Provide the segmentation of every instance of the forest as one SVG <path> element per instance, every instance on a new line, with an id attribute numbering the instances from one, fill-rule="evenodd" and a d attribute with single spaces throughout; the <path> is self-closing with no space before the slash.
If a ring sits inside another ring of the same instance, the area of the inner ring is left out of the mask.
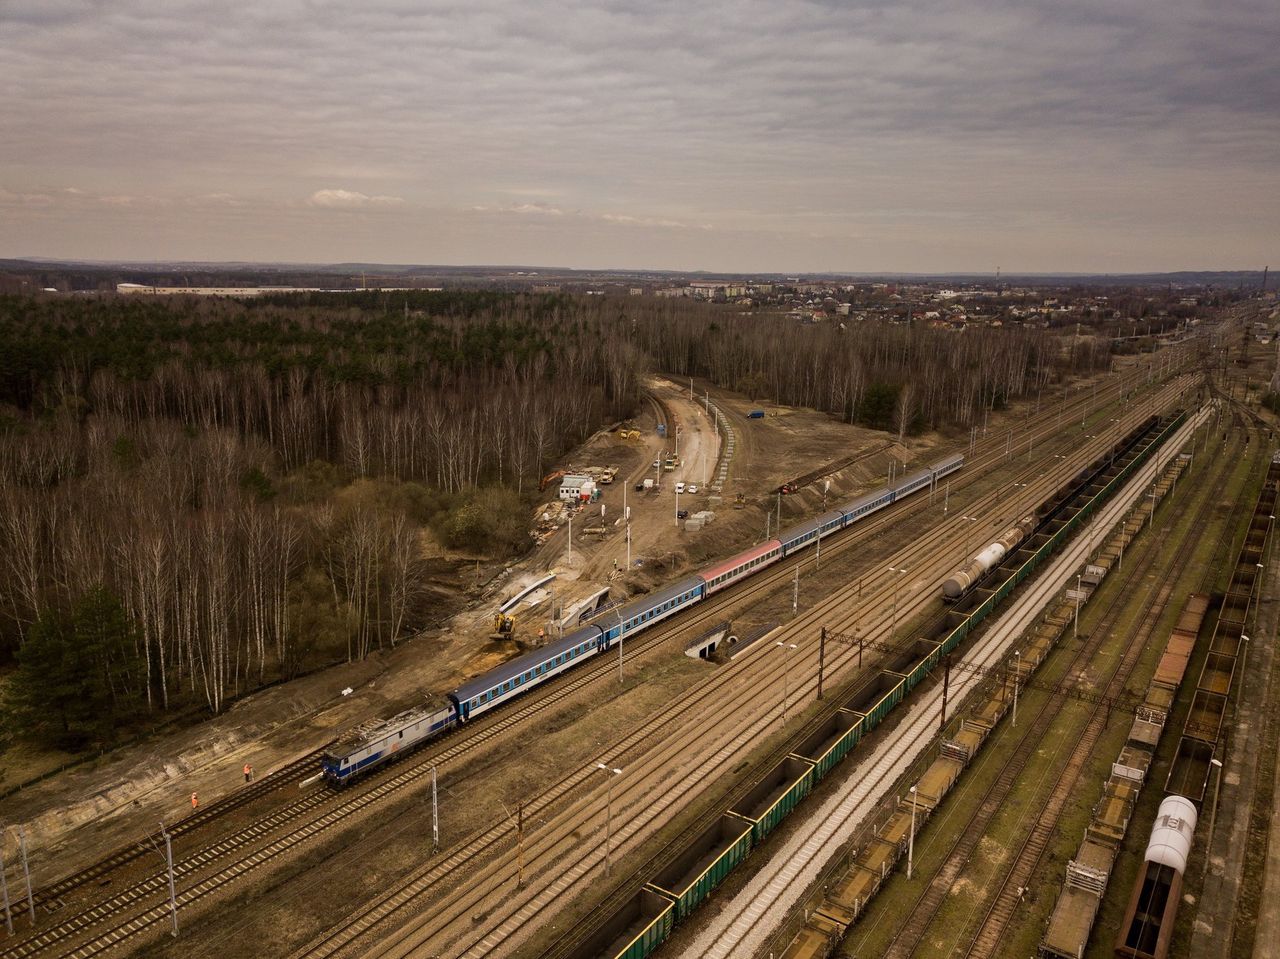
<path id="1" fill-rule="evenodd" d="M 594 431 L 637 411 L 648 371 L 701 377 L 759 400 L 812 407 L 848 421 L 901 433 L 972 424 L 1013 398 L 1030 396 L 1110 361 L 1103 342 L 1014 327 L 953 332 L 903 324 L 811 324 L 678 300 L 471 292 L 396 292 L 283 294 L 242 301 L 192 298 L 0 296 L 0 595 L 0 658 L 11 728 L 67 748 L 99 747 L 175 711 L 218 712 L 239 695 L 311 668 L 391 647 L 430 623 L 427 557 L 446 549 L 468 556 L 506 558 L 527 549 L 529 512 L 540 475 Z"/>

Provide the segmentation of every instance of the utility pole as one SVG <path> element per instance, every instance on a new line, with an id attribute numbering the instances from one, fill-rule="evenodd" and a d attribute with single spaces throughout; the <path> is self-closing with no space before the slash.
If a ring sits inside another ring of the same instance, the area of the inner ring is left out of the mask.
<path id="1" fill-rule="evenodd" d="M 1216 822 L 1216 817 L 1219 792 L 1223 769 L 1223 763 L 1216 758 L 1210 758 L 1210 765 L 1216 772 L 1214 794 L 1211 812 L 1207 843 L 1212 843 Z"/>
<path id="2" fill-rule="evenodd" d="M 778 641 L 774 644 L 783 649 L 784 661 L 784 694 L 782 704 L 782 721 L 785 726 L 787 718 L 787 710 L 789 695 L 789 667 L 790 653 L 797 648 L 797 644 Z"/>
<path id="3" fill-rule="evenodd" d="M 910 880 L 913 874 L 914 842 L 914 838 L 916 819 L 916 803 L 917 785 L 912 785 L 909 791 L 911 799 L 911 827 L 909 837 L 907 879 Z"/>
<path id="4" fill-rule="evenodd" d="M 817 691 L 817 699 L 821 701 L 824 697 L 823 688 L 823 684 L 825 660 L 825 646 L 827 635 L 827 629 L 824 625 L 820 630 L 820 641 L 818 670 Z"/>
<path id="5" fill-rule="evenodd" d="M 179 930 L 177 914 L 175 883 L 171 839 L 171 835 L 168 833 L 163 820 L 160 824 L 165 846 L 165 850 L 172 925 L 172 936 L 176 938 Z"/>
<path id="6" fill-rule="evenodd" d="M 949 685 L 949 677 L 951 661 L 951 656 L 949 652 L 944 658 L 943 691 L 942 704 L 942 708 L 939 731 L 940 733 L 945 729 L 947 712 Z"/>
<path id="7" fill-rule="evenodd" d="M 798 590 L 800 566 L 798 562 L 795 570 L 793 582 L 793 616 L 797 615 L 798 611 Z"/>
<path id="8" fill-rule="evenodd" d="M 525 880 L 524 847 L 523 800 L 518 804 L 517 817 L 517 889 L 523 889 Z"/>
<path id="9" fill-rule="evenodd" d="M 4 859 L 4 852 L 3 831 L 0 831 L 0 892 L 2 892 L 6 928 L 9 935 L 13 935 L 14 933 L 9 895 L 7 883 L 6 866 Z"/>
<path id="10" fill-rule="evenodd" d="M 1014 658 L 1014 679 L 1013 692 L 1012 715 L 1012 727 L 1016 728 L 1017 718 L 1017 713 L 1018 695 L 1020 680 L 1020 651 L 1015 649 Z"/>
<path id="11" fill-rule="evenodd" d="M 1078 639 L 1078 624 L 1080 604 L 1082 575 L 1078 574 L 1075 601 L 1075 607 L 1073 619 L 1073 641 Z"/>
<path id="12" fill-rule="evenodd" d="M 436 768 L 433 764 L 431 771 L 432 828 L 432 854 L 438 853 L 440 848 L 439 837 L 438 803 L 437 784 L 437 775 Z"/>
<path id="13" fill-rule="evenodd" d="M 28 863 L 24 828 L 19 825 L 18 830 L 21 860 L 26 888 L 29 915 L 32 926 L 36 925 L 36 916 L 34 904 L 34 898 Z"/>
<path id="14" fill-rule="evenodd" d="M 609 767 L 602 763 L 597 762 L 596 767 L 608 774 L 607 785 L 606 818 L 605 845 L 605 875 L 609 875 L 611 871 L 610 837 L 611 833 L 611 800 L 612 782 L 614 778 L 622 773 L 622 769 Z"/>
<path id="15" fill-rule="evenodd" d="M 568 518 L 567 554 L 568 561 L 571 561 L 572 557 L 572 513 L 569 513 Z"/>

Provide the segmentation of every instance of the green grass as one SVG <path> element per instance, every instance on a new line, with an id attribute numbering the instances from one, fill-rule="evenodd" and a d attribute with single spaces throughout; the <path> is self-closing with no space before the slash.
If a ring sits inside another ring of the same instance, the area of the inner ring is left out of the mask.
<path id="1" fill-rule="evenodd" d="M 973 860 L 965 868 L 923 942 L 931 955 L 964 938 L 985 912 L 987 889 L 1004 874 L 996 869 L 1033 825 L 1026 813 L 1038 813 L 1041 798 L 1051 792 L 1063 763 L 1086 724 L 1090 711 L 1083 703 L 1067 703 L 1029 763 L 1005 808 L 996 815 Z M 1004 722 L 916 841 L 916 861 L 921 874 L 909 887 L 901 874 L 888 883 L 845 945 L 846 954 L 875 955 L 884 951 L 900 919 L 923 890 L 922 883 L 938 869 L 954 834 L 947 823 L 966 823 L 1002 765 L 994 760 L 1016 747 L 1016 732 Z M 1055 834 L 1027 894 L 1026 905 L 1001 950 L 1013 956 L 1033 953 L 1060 889 L 1065 862 L 1074 854 L 1113 760 L 1126 739 L 1132 716 L 1116 713 L 1101 738 L 1096 753 L 1082 770 L 1078 783 L 1090 785 L 1068 800 Z M 1175 624 L 1187 594 L 1198 585 L 1203 564 L 1209 563 L 1218 535 L 1217 529 L 1207 529 L 1197 540 L 1169 595 L 1168 603 L 1128 684 L 1130 689 L 1143 690 L 1163 649 L 1163 641 Z M 1081 634 L 1094 630 L 1111 600 L 1125 590 L 1135 590 L 1117 569 L 1081 613 Z M 1177 561 L 1182 553 L 1177 546 L 1194 518 L 1188 505 L 1160 540 L 1159 568 Z M 1068 633 L 1048 657 L 1037 678 L 1048 683 L 1063 682 L 1075 646 Z M 1118 643 L 1111 642 L 1088 664 L 1094 676 L 1108 672 L 1123 654 Z M 1117 637 L 1129 636 L 1145 613 L 1140 607 L 1126 611 L 1113 629 Z M 1204 496 L 1204 473 L 1181 478 L 1176 501 L 1186 503 L 1188 490 Z M 1030 689 L 1020 703 L 1020 713 L 1030 716 L 1048 694 Z M 1228 496 L 1241 486 L 1248 473 L 1247 464 L 1239 463 L 1227 490 Z M 1168 516 L 1168 507 L 1157 512 L 1157 532 Z M 1143 533 L 1142 547 L 1150 547 L 1149 532 Z M 1216 511 L 1213 525 L 1223 521 L 1222 511 Z"/>

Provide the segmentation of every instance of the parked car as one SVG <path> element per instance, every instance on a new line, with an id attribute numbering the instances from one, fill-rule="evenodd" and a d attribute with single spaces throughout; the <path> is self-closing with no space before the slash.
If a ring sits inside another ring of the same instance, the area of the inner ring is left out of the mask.
<path id="1" fill-rule="evenodd" d="M 677 519 L 682 520 L 688 518 L 688 510 L 682 509 L 677 511 Z"/>
<path id="2" fill-rule="evenodd" d="M 677 482 L 675 485 L 675 490 L 676 494 L 681 494 L 685 492 L 685 482 Z"/>
<path id="3" fill-rule="evenodd" d="M 645 492 L 645 486 L 643 482 L 635 484 L 635 492 Z"/>
<path id="4" fill-rule="evenodd" d="M 686 487 L 686 492 L 690 494 L 695 494 L 698 492 L 698 488 L 697 484 L 691 484 Z"/>

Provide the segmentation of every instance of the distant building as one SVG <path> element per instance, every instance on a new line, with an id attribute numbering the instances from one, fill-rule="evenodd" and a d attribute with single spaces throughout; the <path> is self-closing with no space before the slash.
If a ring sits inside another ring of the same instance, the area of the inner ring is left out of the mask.
<path id="1" fill-rule="evenodd" d="M 331 293 L 357 293 L 375 290 L 387 292 L 419 290 L 424 288 L 412 287 L 370 287 L 363 289 L 332 289 L 273 286 L 245 287 L 175 287 L 159 286 L 131 283 L 117 283 L 116 290 L 117 294 L 132 295 L 149 295 L 172 296 L 178 295 L 240 297 L 253 297 L 276 293 L 324 292 Z M 431 287 L 428 291 L 440 291 L 442 287 Z"/>

